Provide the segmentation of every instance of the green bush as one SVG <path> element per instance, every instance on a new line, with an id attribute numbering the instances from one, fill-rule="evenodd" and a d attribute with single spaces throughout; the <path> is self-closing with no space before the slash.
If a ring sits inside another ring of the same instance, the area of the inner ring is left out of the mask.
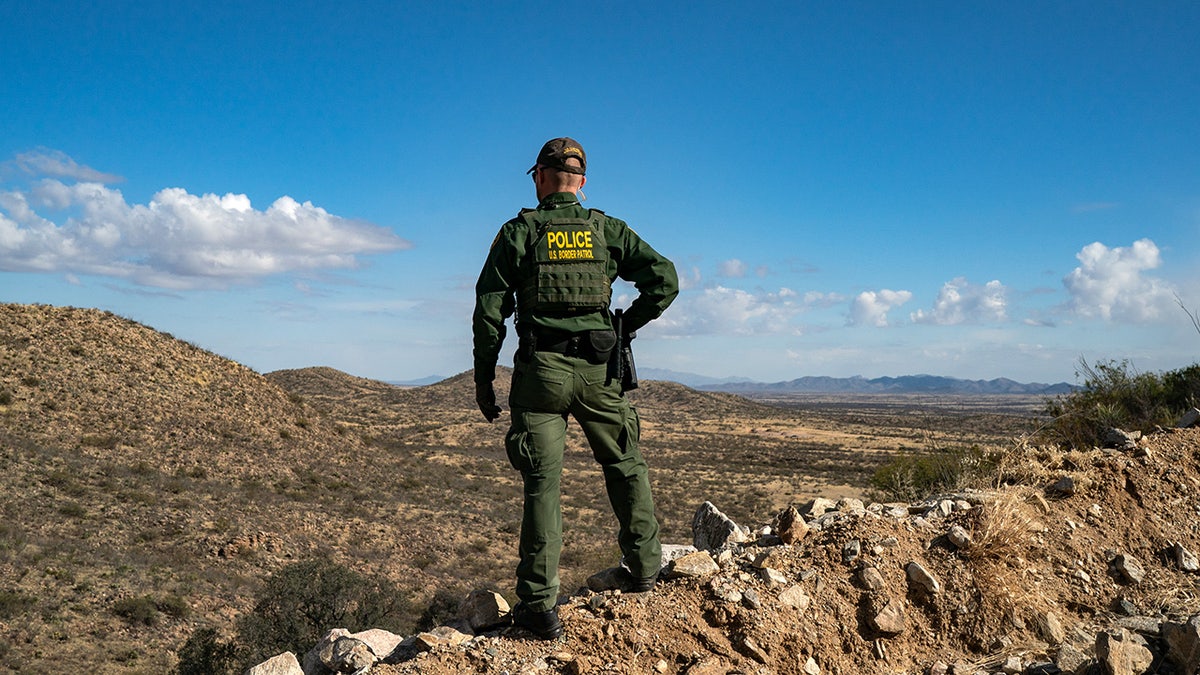
<path id="1" fill-rule="evenodd" d="M 252 612 L 238 622 L 238 643 L 245 648 L 251 665 L 286 651 L 303 654 L 310 650 L 328 630 L 342 628 L 355 632 L 371 628 L 381 628 L 398 632 L 411 627 L 408 602 L 390 580 L 378 575 L 365 575 L 343 565 L 324 560 L 314 560 L 287 565 L 269 579 Z"/>
<path id="2" fill-rule="evenodd" d="M 977 445 L 966 448 L 958 448 L 922 453 L 905 454 L 897 457 L 877 469 L 870 479 L 870 486 L 879 501 L 917 501 L 935 494 L 960 489 L 989 476 L 993 475 L 998 464 L 998 454 L 984 450 Z"/>
<path id="3" fill-rule="evenodd" d="M 185 618 L 191 610 L 183 598 L 176 596 L 170 596 L 156 597 L 149 594 L 134 598 L 126 598 L 115 602 L 112 607 L 113 613 L 134 625 L 156 626 L 160 622 L 160 614 L 166 614 L 169 618 L 178 619 Z"/>
<path id="4" fill-rule="evenodd" d="M 159 620 L 159 611 L 153 597 L 147 595 L 134 598 L 126 598 L 116 601 L 112 607 L 113 613 L 134 625 L 156 626 Z"/>
<path id="5" fill-rule="evenodd" d="M 1134 431 L 1150 432 L 1157 426 L 1173 426 L 1181 415 L 1200 401 L 1200 364 L 1164 373 L 1139 373 L 1125 360 L 1100 363 L 1091 365 L 1081 360 L 1079 373 L 1084 379 L 1084 387 L 1074 392 L 1046 402 L 1045 412 L 1052 418 L 1044 433 L 1050 441 L 1077 448 L 1100 446 L 1107 431 L 1112 428 Z"/>
<path id="6" fill-rule="evenodd" d="M 178 652 L 179 661 L 174 671 L 175 675 L 235 675 L 242 671 L 238 668 L 239 656 L 235 643 L 220 641 L 215 628 L 201 628 L 194 632 Z"/>

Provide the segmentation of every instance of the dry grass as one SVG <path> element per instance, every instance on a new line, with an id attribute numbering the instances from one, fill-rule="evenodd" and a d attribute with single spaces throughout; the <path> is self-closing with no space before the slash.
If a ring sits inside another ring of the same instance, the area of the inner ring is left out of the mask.
<path id="1" fill-rule="evenodd" d="M 981 506 L 976 514 L 972 542 L 964 554 L 970 563 L 975 588 L 984 612 L 1000 616 L 1016 616 L 1024 610 L 1044 606 L 1046 600 L 1039 596 L 1030 577 L 1035 557 L 1039 565 L 1045 558 L 1036 539 L 1037 533 L 1044 531 L 1045 527 L 1038 518 L 1035 493 L 1029 488 L 1019 486 L 996 493 Z"/>

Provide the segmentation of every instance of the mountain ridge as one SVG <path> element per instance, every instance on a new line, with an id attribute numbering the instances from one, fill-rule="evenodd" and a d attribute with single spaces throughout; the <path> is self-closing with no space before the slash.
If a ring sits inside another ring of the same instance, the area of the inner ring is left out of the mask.
<path id="1" fill-rule="evenodd" d="M 997 378 L 989 380 L 972 380 L 923 374 L 909 376 L 868 378 L 857 376 L 845 378 L 822 376 L 808 376 L 785 381 L 769 383 L 747 382 L 702 385 L 697 388 L 704 391 L 719 391 L 733 393 L 838 393 L 871 394 L 936 393 L 943 394 L 982 394 L 1061 395 L 1076 390 L 1076 386 L 1063 382 L 1054 384 L 1040 383 L 1022 383 L 1006 378 Z"/>

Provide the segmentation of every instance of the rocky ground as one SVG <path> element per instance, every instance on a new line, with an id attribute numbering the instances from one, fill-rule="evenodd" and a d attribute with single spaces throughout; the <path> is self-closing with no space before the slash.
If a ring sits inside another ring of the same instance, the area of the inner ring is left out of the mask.
<path id="1" fill-rule="evenodd" d="M 514 628 L 473 631 L 462 623 L 382 646 L 394 654 L 370 671 L 378 674 L 503 673 L 863 674 L 986 673 L 1195 673 L 1200 665 L 1200 634 L 1197 629 L 1199 567 L 1191 552 L 1200 550 L 1200 429 L 1171 429 L 1141 440 L 1135 448 L 1066 452 L 1026 446 L 1010 458 L 998 489 L 940 496 L 918 504 L 863 505 L 855 499 L 804 504 L 802 528 L 762 523 L 745 543 L 728 543 L 675 560 L 654 592 L 639 595 L 583 589 L 563 599 L 559 609 L 566 631 L 563 638 L 544 643 Z"/>

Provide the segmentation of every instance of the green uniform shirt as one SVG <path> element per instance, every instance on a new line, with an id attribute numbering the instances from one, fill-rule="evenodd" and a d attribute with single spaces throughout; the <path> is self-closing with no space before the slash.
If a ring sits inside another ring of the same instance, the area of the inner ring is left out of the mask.
<path id="1" fill-rule="evenodd" d="M 474 350 L 474 378 L 477 383 L 488 383 L 494 379 L 498 356 L 505 334 L 504 322 L 516 309 L 515 294 L 523 279 L 534 272 L 529 245 L 532 239 L 528 224 L 519 217 L 505 223 L 495 238 L 476 285 L 476 303 L 473 318 Z M 679 293 L 678 279 L 674 264 L 645 242 L 622 220 L 607 216 L 604 220 L 604 235 L 609 253 L 608 276 L 610 280 L 620 278 L 633 283 L 639 294 L 624 314 L 625 332 L 635 331 L 661 315 Z M 610 329 L 611 324 L 606 310 L 569 316 L 518 316 L 519 323 L 568 332 Z M 588 218 L 588 210 L 580 205 L 575 195 L 568 192 L 548 194 L 537 207 L 538 211 L 554 210 L 556 216 L 567 218 Z"/>

